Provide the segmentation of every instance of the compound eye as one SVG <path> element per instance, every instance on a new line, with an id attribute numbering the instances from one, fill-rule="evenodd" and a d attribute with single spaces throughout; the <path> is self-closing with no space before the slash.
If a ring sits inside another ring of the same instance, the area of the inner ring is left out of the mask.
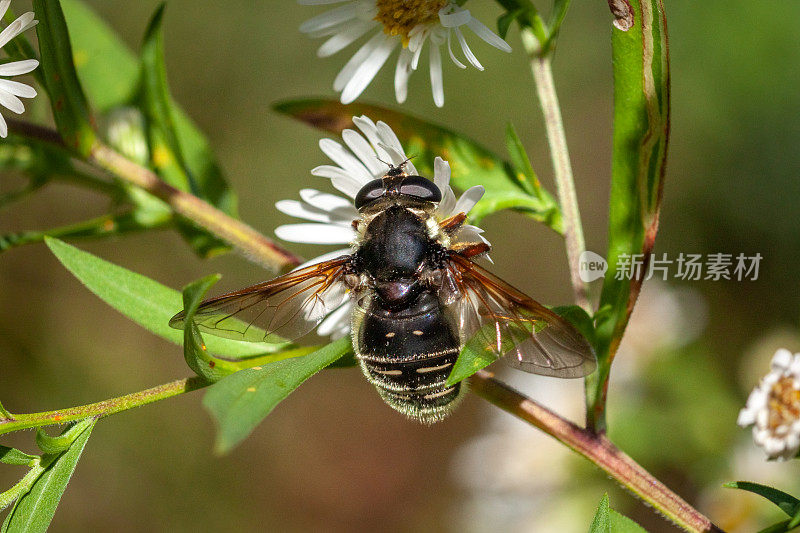
<path id="1" fill-rule="evenodd" d="M 376 179 L 369 182 L 360 189 L 355 198 L 354 204 L 357 209 L 360 209 L 370 203 L 384 196 L 387 190 L 384 188 L 382 179 Z"/>
<path id="2" fill-rule="evenodd" d="M 440 202 L 442 197 L 441 192 L 433 182 L 421 176 L 409 176 L 404 178 L 399 188 L 400 194 L 407 195 L 422 200 L 432 202 Z"/>

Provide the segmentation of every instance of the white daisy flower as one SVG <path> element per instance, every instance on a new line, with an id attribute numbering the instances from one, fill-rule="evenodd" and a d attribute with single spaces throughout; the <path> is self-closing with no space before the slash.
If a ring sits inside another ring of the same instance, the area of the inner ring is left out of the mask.
<path id="1" fill-rule="evenodd" d="M 740 411 L 737 422 L 742 427 L 753 425 L 753 438 L 756 444 L 762 447 L 770 459 L 786 460 L 795 457 L 800 449 L 800 353 L 794 355 L 786 349 L 778 349 L 771 360 L 771 370 L 751 393 L 744 408 Z"/>
<path id="2" fill-rule="evenodd" d="M 274 232 L 278 237 L 291 242 L 349 246 L 315 258 L 297 268 L 303 267 L 353 252 L 356 234 L 351 223 L 360 216 L 352 201 L 363 185 L 386 174 L 388 168 L 381 160 L 397 165 L 404 164 L 408 174 L 419 174 L 407 157 L 398 138 L 388 125 L 383 122 L 375 123 L 365 116 L 352 118 L 361 133 L 347 128 L 341 133 L 345 146 L 332 139 L 322 139 L 319 144 L 321 149 L 335 164 L 316 167 L 310 172 L 314 175 L 329 178 L 334 188 L 347 195 L 350 199 L 312 189 L 301 189 L 300 200 L 282 200 L 276 203 L 277 209 L 284 213 L 310 222 L 279 226 Z M 485 192 L 483 186 L 472 186 L 457 199 L 450 185 L 450 165 L 438 156 L 434 164 L 434 182 L 443 195 L 434 215 L 439 221 L 459 213 L 468 213 Z M 352 304 L 349 300 L 323 320 L 317 330 L 318 334 L 338 339 L 350 333 L 350 313 Z M 488 243 L 481 235 L 483 230 L 473 225 L 465 225 L 453 236 L 454 242 L 483 240 Z"/>
<path id="3" fill-rule="evenodd" d="M 409 76 L 417 68 L 424 44 L 428 40 L 431 85 L 435 104 L 440 108 L 444 103 L 441 46 L 446 43 L 450 59 L 462 70 L 467 66 L 457 59 L 453 50 L 453 40 L 457 41 L 468 63 L 482 71 L 483 67 L 467 44 L 462 29 L 468 27 L 485 42 L 505 52 L 511 52 L 510 46 L 486 26 L 471 15 L 469 11 L 448 0 L 298 0 L 301 5 L 344 4 L 308 20 L 300 26 L 300 31 L 312 37 L 329 37 L 318 50 L 318 57 L 326 57 L 336 53 L 368 33 L 373 33 L 372 37 L 355 53 L 335 78 L 334 89 L 341 92 L 341 101 L 346 104 L 354 101 L 366 88 L 399 44 L 400 52 L 396 67 L 394 84 L 397 102 L 402 103 L 406 100 Z"/>
<path id="4" fill-rule="evenodd" d="M 1 78 L 1 76 L 12 76 L 30 73 L 38 66 L 39 62 L 33 59 L 26 60 L 10 62 L 0 65 L 0 106 L 4 107 L 17 114 L 24 113 L 24 106 L 20 98 L 32 98 L 37 95 L 36 90 L 26 84 Z M 11 40 L 38 23 L 34 18 L 34 12 L 25 12 L 0 32 L 0 49 Z M 4 118 L 0 113 L 0 137 L 7 138 L 8 128 Z M 4 16 L 10 5 L 10 0 L 0 0 L 0 20 Z"/>

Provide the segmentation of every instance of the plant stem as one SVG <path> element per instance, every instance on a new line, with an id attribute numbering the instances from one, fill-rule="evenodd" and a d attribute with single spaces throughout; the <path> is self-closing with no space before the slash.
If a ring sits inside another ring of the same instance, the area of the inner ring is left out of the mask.
<path id="1" fill-rule="evenodd" d="M 98 140 L 92 148 L 89 157 L 90 163 L 111 173 L 122 181 L 139 187 L 167 203 L 174 211 L 215 235 L 231 245 L 253 261 L 273 271 L 278 271 L 300 264 L 303 260 L 267 238 L 250 226 L 229 216 L 222 211 L 193 195 L 175 188 L 162 181 L 155 173 L 129 160 Z M 9 118 L 8 123 L 11 130 L 20 135 L 44 141 L 63 147 L 63 143 L 57 131 Z"/>
<path id="2" fill-rule="evenodd" d="M 197 376 L 178 380 L 141 391 L 91 404 L 75 407 L 45 412 L 26 414 L 10 414 L 11 418 L 0 417 L 0 435 L 19 430 L 58 424 L 62 424 L 91 417 L 100 418 L 206 387 L 211 383 Z"/>
<path id="3" fill-rule="evenodd" d="M 552 74 L 552 50 L 542 53 L 539 41 L 530 28 L 523 28 L 521 35 L 523 44 L 529 56 L 532 73 L 534 78 L 539 102 L 542 110 L 553 164 L 555 181 L 564 221 L 564 233 L 571 281 L 575 295 L 576 303 L 590 313 L 592 312 L 587 287 L 579 275 L 579 257 L 585 250 L 585 243 L 570 159 L 564 127 L 558 99 Z"/>
<path id="4" fill-rule="evenodd" d="M 654 507 L 668 519 L 689 532 L 723 532 L 705 516 L 691 506 L 618 448 L 602 433 L 596 434 L 565 419 L 508 386 L 494 379 L 490 372 L 482 370 L 471 377 L 471 390 L 489 402 L 540 429 L 591 461 L 619 482 L 622 486 Z"/>

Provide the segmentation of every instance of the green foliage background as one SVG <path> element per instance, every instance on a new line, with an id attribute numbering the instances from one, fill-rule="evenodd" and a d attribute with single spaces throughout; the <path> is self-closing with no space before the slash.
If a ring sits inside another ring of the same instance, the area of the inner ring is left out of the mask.
<path id="1" fill-rule="evenodd" d="M 672 61 L 673 128 L 657 253 L 762 253 L 762 270 L 758 282 L 690 282 L 708 300 L 710 321 L 704 338 L 679 354 L 665 354 L 647 370 L 640 403 L 616 405 L 612 376 L 608 424 L 619 445 L 688 500 L 696 502 L 703 487 L 736 477 L 728 468 L 729 451 L 748 432 L 735 429 L 735 414 L 777 343 L 798 351 L 800 224 L 796 216 L 800 187 L 800 124 L 794 111 L 800 108 L 800 57 L 795 27 L 800 11 L 797 2 L 774 2 L 768 11 L 746 2 L 673 0 L 667 4 Z M 319 374 L 278 407 L 232 455 L 213 457 L 213 430 L 198 395 L 190 395 L 105 420 L 95 431 L 54 520 L 52 531 L 101 530 L 276 530 L 386 528 L 397 530 L 447 529 L 450 510 L 461 494 L 450 476 L 452 452 L 477 430 L 484 414 L 472 398 L 450 420 L 428 429 L 410 423 L 387 408 L 356 370 L 337 370 Z M 320 11 L 286 2 L 198 2 L 171 0 L 164 21 L 169 85 L 176 100 L 206 133 L 239 199 L 240 217 L 267 234 L 278 224 L 291 222 L 272 207 L 278 199 L 295 197 L 300 186 L 329 190 L 326 180 L 309 175 L 310 169 L 327 161 L 317 148 L 318 133 L 269 109 L 274 101 L 309 95 L 333 96 L 329 86 L 350 51 L 322 61 L 314 56 L 318 44 L 298 34 L 299 23 Z M 64 270 L 44 245 L 18 248 L 0 255 L 0 392 L 8 410 L 29 412 L 94 401 L 190 374 L 179 350 L 111 311 Z M 575 1 L 561 32 L 555 67 L 589 249 L 604 253 L 611 140 L 610 14 L 604 1 Z M 526 62 L 513 27 L 508 38 L 516 53 L 506 56 L 472 39 L 486 73 L 445 66 L 446 106 L 434 108 L 424 68 L 413 77 L 406 110 L 447 125 L 502 153 L 506 122 L 512 119 L 539 176 L 551 191 L 549 156 Z M 568 304 L 571 294 L 561 240 L 555 233 L 513 213 L 491 216 L 481 223 L 495 247 L 495 272 L 543 302 Z M 232 254 L 200 262 L 177 233 L 163 232 L 79 245 L 84 249 L 176 288 L 213 271 L 225 274 L 214 290 L 235 289 L 268 276 Z M 54 183 L 28 201 L 0 212 L 1 233 L 54 226 L 94 217 L 108 210 L 106 198 Z M 157 1 L 95 2 L 88 2 L 137 50 Z M 631 504 L 629 497 L 613 494 L 614 507 L 656 532 L 670 527 Z M 380 103 L 393 101 L 390 67 L 384 70 L 362 98 Z M 490 26 L 498 10 L 492 3 L 473 1 L 467 6 Z M 31 103 L 29 115 L 46 121 L 49 113 L 43 98 Z M 0 486 L 10 486 L 19 477 L 13 468 L 0 469 Z M 3 172 L 0 193 L 24 183 Z M 7 445 L 29 446 L 30 434 L 12 434 Z M 309 258 L 321 251 L 319 247 L 297 245 L 291 249 Z M 584 479 L 589 467 L 578 467 L 577 479 Z M 720 509 L 704 509 L 717 519 Z"/>

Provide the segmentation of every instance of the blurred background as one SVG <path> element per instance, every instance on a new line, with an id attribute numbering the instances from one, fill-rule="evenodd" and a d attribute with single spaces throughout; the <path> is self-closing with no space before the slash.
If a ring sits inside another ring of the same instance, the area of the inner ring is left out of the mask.
<path id="1" fill-rule="evenodd" d="M 757 281 L 686 281 L 648 282 L 613 371 L 609 399 L 610 436 L 620 447 L 727 530 L 748 532 L 778 520 L 780 512 L 756 496 L 721 488 L 722 482 L 746 478 L 796 493 L 800 488 L 797 464 L 766 463 L 747 431 L 736 427 L 736 415 L 778 346 L 800 351 L 800 301 L 795 266 L 800 260 L 800 225 L 795 204 L 800 197 L 800 49 L 797 45 L 798 2 L 779 1 L 769 3 L 673 0 L 667 4 L 672 66 L 672 137 L 657 253 L 726 253 L 764 256 Z M 609 491 L 612 505 L 654 532 L 675 530 L 585 461 L 534 430 L 471 396 L 449 420 L 429 428 L 410 422 L 384 405 L 356 368 L 319 373 L 282 403 L 242 446 L 224 458 L 212 455 L 213 422 L 200 406 L 201 391 L 106 419 L 96 428 L 52 524 L 52 531 L 362 531 L 586 531 L 603 492 Z M 172 93 L 208 137 L 239 199 L 241 218 L 267 234 L 290 219 L 273 208 L 277 199 L 296 198 L 299 187 L 332 188 L 308 170 L 327 161 L 318 148 L 319 132 L 270 111 L 277 100 L 314 95 L 335 96 L 331 82 L 356 47 L 324 60 L 315 57 L 318 44 L 297 32 L 300 23 L 325 9 L 278 2 L 170 0 L 165 19 L 167 65 Z M 0 399 L 11 412 L 34 412 L 98 401 L 189 375 L 179 349 L 131 323 L 84 289 L 41 244 L 12 249 L 0 255 Z M 574 1 L 559 40 L 555 69 L 589 249 L 605 255 L 611 136 L 610 16 L 605 1 Z M 460 131 L 502 154 L 504 125 L 512 119 L 542 179 L 552 191 L 551 169 L 539 108 L 515 27 L 507 37 L 515 53 L 502 55 L 473 36 L 468 40 L 487 71 L 461 71 L 445 60 L 445 108 L 432 104 L 426 64 L 412 79 L 406 110 Z M 201 262 L 175 232 L 163 231 L 110 240 L 78 242 L 79 247 L 176 288 L 211 272 L 225 274 L 215 291 L 239 288 L 268 278 L 268 274 L 234 254 Z M 495 272 L 546 304 L 567 304 L 571 295 L 561 238 L 526 218 L 510 213 L 492 216 L 482 224 L 494 247 Z M 104 214 L 108 199 L 64 184 L 52 184 L 29 199 L 0 210 L 0 233 L 52 227 Z M 582 421 L 582 383 L 531 377 L 497 368 L 504 378 L 555 410 Z M 157 1 L 114 2 L 89 2 L 135 51 Z M 386 65 L 361 100 L 394 105 L 393 68 Z M 499 12 L 494 3 L 474 0 L 466 7 L 491 28 Z M 33 448 L 33 432 L 5 436 L 2 444 Z M 10 487 L 23 472 L 7 465 L 0 469 L 0 487 Z M 9 171 L 0 171 L 0 194 L 25 182 Z M 291 245 L 291 249 L 308 258 L 328 250 L 312 245 Z M 30 117 L 41 117 L 42 96 L 28 104 Z"/>

